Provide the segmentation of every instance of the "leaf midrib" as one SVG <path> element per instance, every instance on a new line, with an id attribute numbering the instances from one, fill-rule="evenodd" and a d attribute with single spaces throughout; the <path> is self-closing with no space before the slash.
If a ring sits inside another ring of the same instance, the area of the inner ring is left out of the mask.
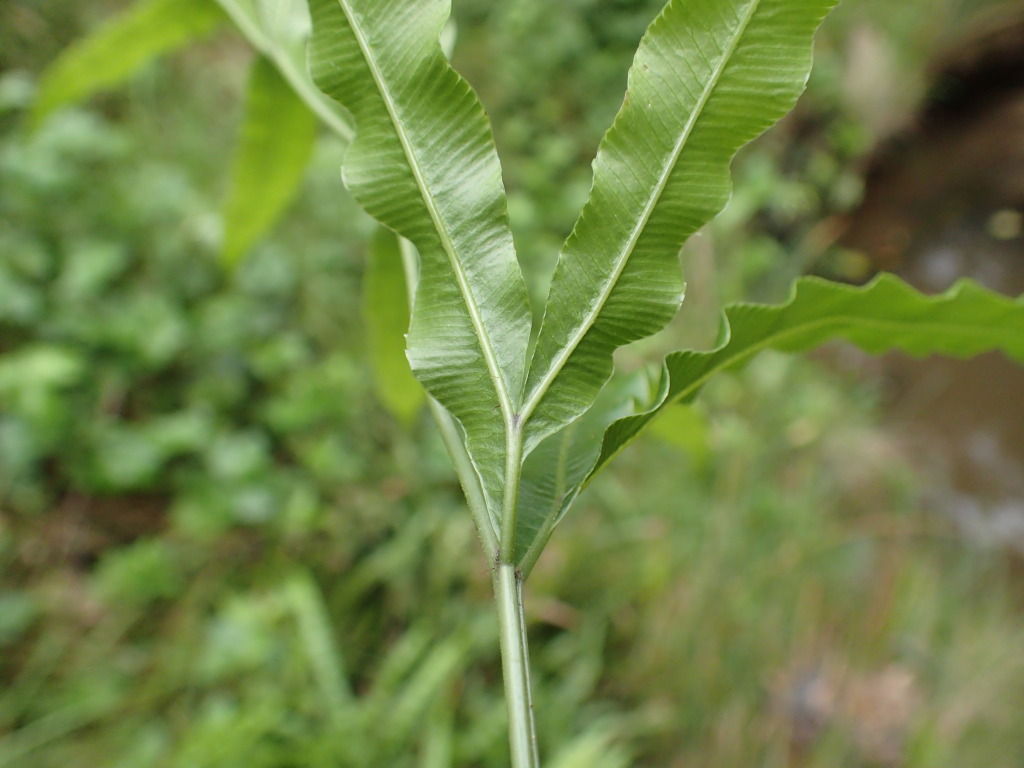
<path id="1" fill-rule="evenodd" d="M 528 420 L 579 345 L 597 320 L 616 286 L 631 257 L 636 245 L 661 197 L 683 150 L 704 111 L 706 104 L 715 90 L 739 43 L 760 5 L 761 0 L 753 0 L 717 65 L 712 78 L 707 83 L 694 110 L 676 142 L 659 178 L 648 199 L 624 249 L 620 252 L 614 272 L 594 304 L 569 341 L 554 358 L 545 375 L 529 394 L 522 409 L 523 424 Z"/>
<path id="2" fill-rule="evenodd" d="M 450 234 L 436 206 L 412 147 L 411 142 L 395 109 L 393 97 L 380 70 L 371 54 L 371 48 L 355 19 L 355 13 L 350 7 L 348 0 L 337 0 L 348 21 L 387 110 L 427 209 L 454 273 L 483 353 L 491 380 L 495 388 L 507 433 L 512 431 L 513 408 L 497 358 L 484 327 L 479 308 L 476 304 Z"/>

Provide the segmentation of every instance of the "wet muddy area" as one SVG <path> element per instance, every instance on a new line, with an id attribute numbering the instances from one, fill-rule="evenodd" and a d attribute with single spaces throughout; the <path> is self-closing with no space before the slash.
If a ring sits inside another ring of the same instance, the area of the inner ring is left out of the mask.
<path id="1" fill-rule="evenodd" d="M 946 289 L 960 277 L 969 277 L 996 291 L 1013 296 L 1024 294 L 1024 7 L 996 19 L 935 59 L 929 94 L 911 124 L 880 146 L 869 165 L 862 204 L 849 217 L 839 245 L 863 253 L 875 269 L 895 272 L 921 290 L 932 293 Z M 895 438 L 933 481 L 932 505 L 951 516 L 970 539 L 1024 552 L 1024 369 L 996 353 L 965 362 L 938 357 L 917 361 L 895 354 L 882 359 L 875 368 L 887 383 L 887 422 Z"/>

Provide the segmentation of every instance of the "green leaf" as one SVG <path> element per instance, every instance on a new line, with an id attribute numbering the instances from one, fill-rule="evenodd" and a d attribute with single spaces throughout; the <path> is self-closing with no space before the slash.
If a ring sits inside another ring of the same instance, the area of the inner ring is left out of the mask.
<path id="1" fill-rule="evenodd" d="M 376 393 L 384 405 L 406 426 L 410 426 L 424 402 L 424 391 L 411 373 L 405 353 L 405 335 L 409 327 L 409 305 L 400 242 L 393 233 L 381 226 L 375 235 L 371 246 L 363 286 L 363 314 L 366 325 L 371 363 L 376 381 Z"/>
<path id="2" fill-rule="evenodd" d="M 124 82 L 154 58 L 183 46 L 209 32 L 223 20 L 223 15 L 211 0 L 144 0 L 133 5 L 120 14 L 113 17 L 91 34 L 78 40 L 65 50 L 43 73 L 31 117 L 33 124 L 38 125 L 56 109 L 83 100 L 96 93 Z"/>
<path id="3" fill-rule="evenodd" d="M 883 274 L 864 287 L 854 287 L 814 278 L 799 279 L 788 302 L 780 305 L 738 304 L 726 308 L 723 317 L 723 342 L 711 352 L 680 351 L 665 358 L 658 396 L 640 412 L 614 422 L 606 432 L 599 458 L 586 481 L 623 449 L 670 403 L 691 401 L 712 375 L 742 363 L 760 350 L 769 348 L 787 352 L 807 351 L 834 339 L 843 339 L 874 355 L 894 348 L 916 356 L 939 354 L 962 358 L 997 349 L 1024 364 L 1024 296 L 1013 299 L 992 292 L 964 279 L 939 296 L 923 295 L 893 275 Z"/>
<path id="4" fill-rule="evenodd" d="M 241 33 L 254 48 L 272 61 L 284 79 L 313 112 L 346 144 L 354 134 L 350 120 L 341 105 L 326 96 L 314 85 L 306 64 L 306 47 L 310 32 L 310 16 L 305 0 L 216 0 Z"/>
<path id="5" fill-rule="evenodd" d="M 810 67 L 812 33 L 836 0 L 672 0 L 647 31 L 634 60 L 623 105 L 597 152 L 591 195 L 559 258 L 529 377 L 522 417 L 528 420 L 525 451 L 587 410 L 611 374 L 613 349 L 656 332 L 674 316 L 683 294 L 676 253 L 685 239 L 725 205 L 730 189 L 728 164 L 735 151 L 789 111 L 806 82 Z"/>
<path id="6" fill-rule="evenodd" d="M 251 67 L 240 139 L 236 149 L 231 171 L 231 184 L 224 208 L 224 236 L 222 259 L 227 266 L 233 267 L 256 241 L 273 225 L 295 194 L 301 182 L 315 142 L 317 122 L 315 117 L 266 57 L 258 57 Z"/>
<path id="7" fill-rule="evenodd" d="M 650 384 L 646 371 L 637 371 L 630 375 L 614 377 L 604 388 L 590 409 L 563 429 L 543 440 L 527 457 L 523 465 L 517 518 L 514 561 L 524 574 L 528 574 L 556 526 L 578 495 L 600 454 L 602 437 L 609 424 L 634 413 L 638 403 L 646 404 L 651 401 Z"/>
<path id="8" fill-rule="evenodd" d="M 962 281 L 940 296 L 925 296 L 892 275 L 883 274 L 864 287 L 854 287 L 809 277 L 798 281 L 788 302 L 778 305 L 740 303 L 724 309 L 720 344 L 710 352 L 682 351 L 668 355 L 660 370 L 613 377 L 591 409 L 571 424 L 543 441 L 525 460 L 519 510 L 516 565 L 528 574 L 556 525 L 591 478 L 646 428 L 654 427 L 662 417 L 678 415 L 678 405 L 691 402 L 711 376 L 743 363 L 763 348 L 789 352 L 806 351 L 838 338 L 851 342 L 873 354 L 897 348 L 914 355 L 940 354 L 965 357 L 997 349 L 1024 363 L 1024 297 L 1012 299 L 989 291 L 970 281 Z M 674 428 L 702 429 L 685 416 Z"/>
<path id="9" fill-rule="evenodd" d="M 509 228 L 500 167 L 485 112 L 468 84 L 449 66 L 438 40 L 450 8 L 445 0 L 309 0 L 314 28 L 309 60 L 317 85 L 352 111 L 358 132 L 344 160 L 343 177 L 351 192 L 370 214 L 414 244 L 422 260 L 408 340 L 408 356 L 417 379 L 462 425 L 469 454 L 485 492 L 492 523 L 497 524 L 503 500 L 506 460 L 519 447 L 515 439 L 530 329 L 530 311 Z"/>

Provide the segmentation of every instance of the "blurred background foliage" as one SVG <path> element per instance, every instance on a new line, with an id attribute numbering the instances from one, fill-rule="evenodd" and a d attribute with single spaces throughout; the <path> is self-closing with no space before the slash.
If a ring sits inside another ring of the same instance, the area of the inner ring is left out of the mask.
<path id="1" fill-rule="evenodd" d="M 231 270 L 221 265 L 222 206 L 252 52 L 228 24 L 145 68 L 124 86 L 54 115 L 32 131 L 26 120 L 41 73 L 61 50 L 125 4 L 16 0 L 0 8 L 0 764 L 14 768 L 496 766 L 507 764 L 504 707 L 488 574 L 441 443 L 424 413 L 405 426 L 377 400 L 360 297 L 372 226 L 337 181 L 341 143 L 321 130 L 299 193 L 283 219 Z M 528 607 L 542 748 L 552 768 L 803 766 L 1019 766 L 1024 764 L 1024 606 L 1019 559 L 1009 552 L 972 546 L 926 504 L 928 485 L 881 421 L 882 383 L 820 362 L 768 355 L 711 385 L 696 409 L 676 411 L 589 490 L 555 537 L 531 581 Z M 928 59 L 991 4 L 966 0 L 848 0 L 825 22 L 809 90 L 792 116 L 740 154 L 731 206 L 685 251 L 690 293 L 681 323 L 621 357 L 632 366 L 661 344 L 709 343 L 722 300 L 778 299 L 792 277 L 825 261 L 852 280 L 871 270 L 861 257 L 831 247 L 830 225 L 860 200 L 865 156 L 908 118 L 925 88 Z M 478 89 L 495 125 L 518 246 L 538 300 L 556 252 L 588 190 L 590 157 L 621 99 L 632 49 L 661 3 L 654 0 L 456 0 L 455 64 Z"/>

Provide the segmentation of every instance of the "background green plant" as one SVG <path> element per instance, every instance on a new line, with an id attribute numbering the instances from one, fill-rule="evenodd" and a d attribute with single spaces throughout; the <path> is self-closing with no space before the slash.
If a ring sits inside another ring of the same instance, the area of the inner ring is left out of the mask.
<path id="1" fill-rule="evenodd" d="M 223 101 L 240 104 L 249 48 L 227 33 L 146 70 L 126 88 L 81 110 L 58 113 L 32 135 L 20 123 L 39 69 L 96 9 L 4 7 L 0 216 L 0 566 L 4 571 L 0 609 L 0 763 L 15 765 L 503 765 L 506 747 L 486 562 L 465 559 L 476 547 L 444 454 L 429 423 L 400 428 L 374 399 L 358 302 L 369 224 L 337 191 L 338 144 L 321 135 L 294 212 L 229 275 L 218 266 L 218 219 L 236 123 Z M 864 676 L 893 664 L 912 673 L 922 693 L 901 765 L 1019 765 L 1024 751 L 1016 719 L 1024 694 L 1018 588 L 1005 557 L 972 551 L 921 509 L 919 485 L 875 423 L 873 387 L 827 374 L 810 362 L 769 355 L 711 387 L 690 427 L 707 435 L 707 448 L 681 447 L 667 474 L 664 443 L 641 442 L 585 495 L 532 577 L 537 601 L 529 606 L 541 734 L 555 766 L 788 764 L 787 682 L 824 659 Z M 455 55 L 492 112 L 507 165 L 517 236 L 547 245 L 520 251 L 550 254 L 572 217 L 587 187 L 587 159 L 621 94 L 626 63 L 653 7 L 589 2 L 549 9 L 523 0 L 502 5 L 458 3 L 460 38 Z M 846 162 L 870 146 L 872 131 L 837 90 L 851 27 L 883 23 L 863 4 L 829 20 L 809 98 L 792 121 L 743 155 L 735 201 L 709 234 L 728 259 L 716 282 L 721 296 L 779 297 L 780 272 L 799 270 L 814 220 L 856 198 L 856 178 Z M 809 765 L 871 764 L 853 724 L 840 720 L 806 747 Z M 894 20 L 896 52 L 911 70 L 923 54 L 921 15 L 940 16 L 930 4 L 908 4 Z M 793 140 L 798 126 L 827 119 L 812 142 Z M 537 98 L 535 80 L 555 85 Z"/>

